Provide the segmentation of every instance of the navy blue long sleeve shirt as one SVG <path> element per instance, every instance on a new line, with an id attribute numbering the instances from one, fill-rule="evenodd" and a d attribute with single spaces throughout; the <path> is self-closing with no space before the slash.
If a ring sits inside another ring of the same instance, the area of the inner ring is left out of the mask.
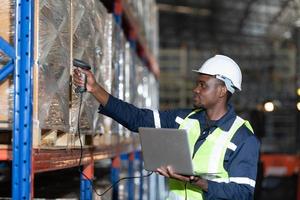
<path id="1" fill-rule="evenodd" d="M 224 167 L 227 171 L 229 176 L 229 183 L 220 183 L 208 180 L 208 191 L 204 193 L 206 200 L 219 200 L 223 199 L 238 200 L 248 200 L 253 199 L 254 190 L 257 171 L 257 165 L 259 157 L 259 153 L 260 143 L 254 134 L 243 124 L 237 131 L 231 141 L 231 147 L 226 150 L 224 162 Z M 110 96 L 106 106 L 99 106 L 99 113 L 109 116 L 133 132 L 138 132 L 138 128 L 141 127 L 179 128 L 178 120 L 186 118 L 187 115 L 193 111 L 192 109 L 180 109 L 165 111 L 159 111 L 147 109 L 140 109 L 131 104 L 122 101 L 112 96 Z M 228 131 L 236 118 L 236 114 L 232 106 L 228 105 L 228 111 L 222 118 L 214 122 L 213 126 L 209 127 L 209 134 L 217 127 L 225 131 Z M 205 111 L 193 114 L 190 118 L 199 120 L 200 125 L 202 130 L 207 127 L 205 126 L 206 122 Z M 195 151 L 201 146 L 208 134 L 201 134 L 206 136 L 200 136 L 195 145 Z"/>

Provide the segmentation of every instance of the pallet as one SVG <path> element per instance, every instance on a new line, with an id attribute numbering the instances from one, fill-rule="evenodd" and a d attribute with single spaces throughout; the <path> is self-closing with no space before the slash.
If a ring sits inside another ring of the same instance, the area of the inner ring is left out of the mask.
<path id="1" fill-rule="evenodd" d="M 40 141 L 37 141 L 41 143 L 37 145 L 37 142 L 34 142 L 35 146 L 42 148 L 56 147 L 61 148 L 59 147 L 69 148 L 73 148 L 80 147 L 81 145 L 85 147 L 93 145 L 92 144 L 92 135 L 81 135 L 80 140 L 79 139 L 79 135 L 70 133 L 66 133 L 56 130 L 43 130 L 42 133 L 43 131 L 42 137 Z"/>
<path id="2" fill-rule="evenodd" d="M 129 136 L 119 136 L 118 134 L 88 135 L 81 135 L 81 144 L 77 134 L 65 133 L 60 131 L 54 130 L 43 130 L 42 132 L 41 139 L 33 138 L 33 149 L 47 149 L 51 150 L 60 149 L 80 149 L 81 147 L 85 149 L 90 148 L 97 149 L 101 151 L 105 154 L 105 150 L 111 152 L 110 154 L 120 154 L 124 150 L 125 146 L 132 146 L 133 149 L 137 149 L 139 146 L 139 139 L 136 133 Z M 0 130 L 0 146 L 12 146 L 12 130 Z"/>

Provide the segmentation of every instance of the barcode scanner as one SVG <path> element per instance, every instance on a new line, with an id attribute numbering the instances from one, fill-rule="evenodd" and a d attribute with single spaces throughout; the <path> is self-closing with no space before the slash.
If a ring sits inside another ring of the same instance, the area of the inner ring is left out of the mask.
<path id="1" fill-rule="evenodd" d="M 91 66 L 87 63 L 81 60 L 77 59 L 73 59 L 73 66 L 86 70 L 90 70 L 91 68 Z M 78 86 L 75 90 L 76 93 L 82 93 L 86 92 L 87 89 L 86 88 L 87 78 L 86 74 L 82 73 L 81 72 L 81 76 L 83 80 L 84 84 L 83 86 Z"/>

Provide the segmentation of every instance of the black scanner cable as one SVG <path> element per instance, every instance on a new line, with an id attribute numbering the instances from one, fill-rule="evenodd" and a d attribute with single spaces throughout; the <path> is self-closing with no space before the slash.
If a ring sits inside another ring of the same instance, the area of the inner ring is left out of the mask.
<path id="1" fill-rule="evenodd" d="M 99 194 L 95 188 L 94 185 L 93 181 L 84 174 L 81 168 L 81 164 L 83 156 L 83 145 L 81 140 L 80 123 L 80 117 L 82 104 L 83 98 L 83 94 L 86 90 L 86 86 L 85 84 L 84 87 L 80 90 L 77 89 L 78 87 L 76 89 L 75 91 L 80 94 L 79 107 L 77 121 L 77 129 L 80 145 L 80 156 L 78 165 L 78 169 L 79 173 L 89 181 L 93 190 L 97 196 L 102 196 L 105 194 L 122 180 L 139 178 L 144 177 L 144 178 L 148 177 L 153 174 L 153 171 L 145 175 L 139 176 L 124 177 L 119 179 L 119 180 L 112 184 L 103 192 Z M 76 68 L 77 67 L 89 70 L 91 67 L 86 63 L 80 60 L 76 59 L 73 60 L 73 64 Z M 84 82 L 86 85 L 86 80 L 84 80 Z M 86 76 L 83 77 L 86 79 Z"/>

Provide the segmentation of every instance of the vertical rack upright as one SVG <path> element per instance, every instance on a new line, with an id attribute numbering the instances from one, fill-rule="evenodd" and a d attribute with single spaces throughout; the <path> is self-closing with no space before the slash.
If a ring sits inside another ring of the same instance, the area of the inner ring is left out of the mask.
<path id="1" fill-rule="evenodd" d="M 9 45 L 4 39 L 0 38 L 0 48 L 12 59 L 1 69 L 0 74 L 1 80 L 4 80 L 9 74 L 14 73 L 14 112 L 13 117 L 14 121 L 13 126 L 13 140 L 12 155 L 5 159 L 12 159 L 12 199 L 30 199 L 33 191 L 31 174 L 32 168 L 32 137 L 31 133 L 32 125 L 32 75 L 33 53 L 33 0 L 25 0 L 27 1 L 16 0 L 15 13 L 15 29 L 14 48 Z"/>
<path id="2" fill-rule="evenodd" d="M 27 1 L 16 0 L 15 23 L 15 58 L 14 81 L 14 112 L 13 135 L 13 144 L 12 181 L 12 195 L 13 199 L 30 199 L 33 189 L 31 176 L 32 134 L 32 90 L 32 75 L 33 53 L 33 4 L 34 6 L 33 0 L 25 0 Z"/>

